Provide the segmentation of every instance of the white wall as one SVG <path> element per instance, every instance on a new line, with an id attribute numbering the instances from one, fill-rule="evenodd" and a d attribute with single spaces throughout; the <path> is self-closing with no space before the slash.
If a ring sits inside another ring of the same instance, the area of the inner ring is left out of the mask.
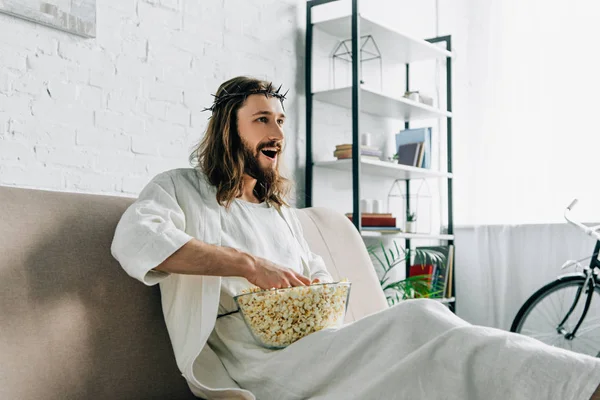
<path id="1" fill-rule="evenodd" d="M 0 13 L 0 184 L 59 190 L 135 195 L 152 176 L 167 169 L 187 166 L 190 148 L 203 134 L 209 115 L 200 111 L 211 104 L 211 95 L 223 81 L 237 75 L 247 74 L 281 83 L 291 90 L 286 106 L 290 117 L 287 124 L 288 145 L 285 161 L 293 174 L 298 164 L 296 152 L 297 124 L 295 87 L 302 49 L 298 37 L 298 0 L 106 0 L 97 2 L 97 39 L 85 39 Z"/>

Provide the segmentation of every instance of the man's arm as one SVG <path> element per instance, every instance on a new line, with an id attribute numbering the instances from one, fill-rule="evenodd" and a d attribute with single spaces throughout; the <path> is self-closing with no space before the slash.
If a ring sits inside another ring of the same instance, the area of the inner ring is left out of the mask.
<path id="1" fill-rule="evenodd" d="M 193 238 L 154 269 L 161 272 L 197 275 L 226 276 L 237 276 L 245 278 L 253 284 L 265 289 L 307 285 L 311 283 L 309 279 L 289 269 L 278 266 L 267 260 L 235 249 L 208 244 Z"/>
<path id="2" fill-rule="evenodd" d="M 169 273 L 222 276 L 239 276 L 264 289 L 297 286 L 310 283 L 308 279 L 296 274 L 287 268 L 280 267 L 266 260 L 233 249 L 206 244 L 185 232 L 186 216 L 177 199 L 174 182 L 169 173 L 162 173 L 157 176 L 143 189 L 138 198 L 124 213 L 116 228 L 111 249 L 111 253 L 129 275 L 148 285 L 154 285 L 167 278 Z"/>

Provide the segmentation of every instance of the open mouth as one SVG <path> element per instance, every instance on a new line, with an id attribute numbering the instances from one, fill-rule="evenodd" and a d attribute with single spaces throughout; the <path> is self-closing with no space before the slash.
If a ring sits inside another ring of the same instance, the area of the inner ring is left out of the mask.
<path id="1" fill-rule="evenodd" d="M 275 159 L 276 155 L 277 155 L 277 151 L 273 150 L 261 150 L 261 153 L 265 155 L 267 157 L 271 159 Z"/>

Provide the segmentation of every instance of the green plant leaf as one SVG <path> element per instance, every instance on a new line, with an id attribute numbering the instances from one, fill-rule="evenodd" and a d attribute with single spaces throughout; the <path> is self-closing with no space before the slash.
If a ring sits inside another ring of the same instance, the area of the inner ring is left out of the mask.
<path id="1" fill-rule="evenodd" d="M 388 266 L 390 266 L 390 264 L 391 264 L 389 259 L 388 258 L 385 247 L 384 248 L 383 242 L 380 242 L 380 244 L 381 248 L 386 260 Z"/>
<path id="2" fill-rule="evenodd" d="M 378 261 L 381 266 L 383 270 L 387 272 L 389 269 L 383 262 L 376 253 L 372 253 L 373 257 Z"/>
<path id="3" fill-rule="evenodd" d="M 377 261 L 383 270 L 383 275 L 379 281 L 389 305 L 393 305 L 403 300 L 415 298 L 442 297 L 444 292 L 443 288 L 444 282 L 438 282 L 435 287 L 431 287 L 431 276 L 427 275 L 412 276 L 398 281 L 391 281 L 391 273 L 395 267 L 408 260 L 411 250 L 398 245 L 394 239 L 392 248 L 386 249 L 382 241 L 377 245 L 373 245 L 368 247 L 369 254 Z M 415 260 L 424 263 L 440 264 L 445 263 L 446 256 L 442 252 L 430 249 L 414 249 L 415 253 Z M 380 256 L 379 251 L 383 253 L 385 259 L 385 263 Z"/>
<path id="4" fill-rule="evenodd" d="M 390 256 L 390 257 L 392 261 L 391 260 L 390 266 L 394 264 L 397 258 L 394 255 L 391 249 L 388 249 Z"/>

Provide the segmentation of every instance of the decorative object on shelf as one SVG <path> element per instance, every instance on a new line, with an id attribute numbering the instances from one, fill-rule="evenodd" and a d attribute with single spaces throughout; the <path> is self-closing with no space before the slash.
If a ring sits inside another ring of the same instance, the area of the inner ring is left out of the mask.
<path id="1" fill-rule="evenodd" d="M 390 133 L 386 134 L 383 152 L 383 160 L 390 162 L 395 162 L 398 149 L 396 145 L 396 133 Z"/>
<path id="2" fill-rule="evenodd" d="M 372 213 L 373 202 L 372 199 L 361 199 L 360 202 L 360 206 L 363 214 L 368 214 Z"/>
<path id="3" fill-rule="evenodd" d="M 406 91 L 403 97 L 413 101 L 428 105 L 429 106 L 433 106 L 433 98 L 429 96 L 422 94 L 418 91 Z"/>
<path id="4" fill-rule="evenodd" d="M 360 38 L 360 84 L 364 84 L 373 87 L 371 81 L 379 79 L 379 90 L 383 91 L 382 72 L 382 57 L 378 47 L 374 39 L 371 35 L 367 35 Z M 337 44 L 332 54 L 333 86 L 335 89 L 337 86 L 337 79 L 342 71 L 344 73 L 342 79 L 344 83 L 338 86 L 346 87 L 351 85 L 351 79 L 352 75 L 351 71 L 352 61 L 352 39 L 346 39 Z M 366 69 L 365 62 L 379 60 L 379 69 Z M 338 65 L 340 60 L 346 68 L 343 69 Z M 368 75 L 368 80 L 364 77 Z"/>
<path id="5" fill-rule="evenodd" d="M 64 31 L 88 38 L 92 38 L 96 37 L 96 0 L 61 1 L 57 2 L 50 2 L 46 0 L 30 0 L 26 1 L 12 0 L 0 1 L 0 12 L 31 21 Z"/>
<path id="6" fill-rule="evenodd" d="M 419 92 L 417 91 L 406 91 L 404 95 L 404 97 L 409 99 L 410 100 L 418 102 L 419 100 Z"/>
<path id="7" fill-rule="evenodd" d="M 399 164 L 410 165 L 422 168 L 431 169 L 432 151 L 432 127 L 423 127 L 425 128 L 406 129 L 399 132 L 395 135 L 395 140 Z"/>
<path id="8" fill-rule="evenodd" d="M 379 199 L 374 199 L 373 202 L 373 213 L 378 214 L 384 213 L 383 201 Z"/>
<path id="9" fill-rule="evenodd" d="M 408 212 L 406 216 L 405 228 L 405 232 L 410 233 L 416 233 L 416 225 L 417 217 L 415 213 L 413 212 Z"/>
<path id="10" fill-rule="evenodd" d="M 375 160 L 379 161 L 382 153 L 377 147 L 361 145 L 360 148 L 361 158 Z M 352 144 L 340 144 L 342 145 L 337 145 L 333 155 L 335 157 L 339 160 L 344 159 L 352 159 Z"/>
<path id="11" fill-rule="evenodd" d="M 386 249 L 382 242 L 376 245 L 367 246 L 368 251 L 375 264 L 381 268 L 382 272 L 379 280 L 389 305 L 392 306 L 403 300 L 424 297 L 443 297 L 444 291 L 432 284 L 432 276 L 427 274 L 415 275 L 399 280 L 394 280 L 393 276 L 396 272 L 395 268 L 405 263 L 410 256 L 408 251 L 393 241 L 393 246 Z M 442 262 L 440 251 L 416 248 L 413 252 L 415 256 L 432 264 Z"/>
<path id="12" fill-rule="evenodd" d="M 372 142 L 371 139 L 371 134 L 368 132 L 366 132 L 361 135 L 361 146 L 363 146 L 370 147 Z"/>
<path id="13" fill-rule="evenodd" d="M 402 226 L 405 226 L 405 232 L 425 234 L 430 234 L 432 229 L 433 219 L 433 201 L 431 191 L 427 179 L 419 180 L 419 185 L 416 191 L 412 192 L 407 198 L 404 180 L 395 180 L 392 185 L 388 193 L 387 204 L 387 210 L 393 214 L 404 218 Z M 409 231 L 408 217 L 411 213 L 418 217 L 413 220 L 411 226 L 413 231 Z M 407 203 L 410 204 L 410 209 L 405 208 Z"/>

